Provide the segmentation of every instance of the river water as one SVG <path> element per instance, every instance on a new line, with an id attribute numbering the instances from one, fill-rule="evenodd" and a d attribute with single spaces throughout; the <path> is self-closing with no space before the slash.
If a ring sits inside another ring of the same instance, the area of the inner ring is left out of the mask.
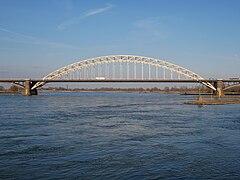
<path id="1" fill-rule="evenodd" d="M 240 179 L 240 105 L 222 105 L 201 107 L 182 104 L 184 101 L 191 100 L 196 97 L 190 96 L 129 93 L 40 93 L 39 96 L 26 97 L 21 95 L 0 95 L 0 179 L 208 179 Z"/>

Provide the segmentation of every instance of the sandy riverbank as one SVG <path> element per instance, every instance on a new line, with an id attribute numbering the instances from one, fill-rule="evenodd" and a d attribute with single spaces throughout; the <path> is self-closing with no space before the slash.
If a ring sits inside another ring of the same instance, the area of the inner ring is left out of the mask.
<path id="1" fill-rule="evenodd" d="M 240 104 L 240 97 L 232 97 L 232 96 L 220 98 L 202 98 L 200 95 L 197 100 L 185 102 L 184 104 L 197 105 L 215 105 L 232 104 Z"/>

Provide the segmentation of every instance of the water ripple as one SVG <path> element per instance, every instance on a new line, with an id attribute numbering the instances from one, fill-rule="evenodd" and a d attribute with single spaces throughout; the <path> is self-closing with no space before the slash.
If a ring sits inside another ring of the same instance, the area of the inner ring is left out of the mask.
<path id="1" fill-rule="evenodd" d="M 1 95 L 0 122 L 0 179 L 238 179 L 240 175 L 240 156 L 239 152 L 240 146 L 240 126 L 239 105 L 231 105 L 209 106 L 202 108 L 184 105 L 183 102 L 194 98 L 189 96 L 128 93 L 44 93 L 39 96 L 30 97 Z"/>

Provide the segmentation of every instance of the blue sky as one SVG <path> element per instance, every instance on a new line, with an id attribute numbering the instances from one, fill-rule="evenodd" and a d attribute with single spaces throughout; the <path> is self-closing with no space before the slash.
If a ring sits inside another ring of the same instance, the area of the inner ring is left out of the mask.
<path id="1" fill-rule="evenodd" d="M 165 60 L 187 68 L 207 78 L 217 78 L 240 77 L 239 69 L 240 65 L 240 0 L 107 0 L 41 0 L 36 1 L 30 0 L 0 0 L 0 78 L 12 77 L 25 78 L 40 78 L 53 71 L 61 67 L 80 60 L 104 55 L 121 54 L 127 54 L 147 56 Z"/>

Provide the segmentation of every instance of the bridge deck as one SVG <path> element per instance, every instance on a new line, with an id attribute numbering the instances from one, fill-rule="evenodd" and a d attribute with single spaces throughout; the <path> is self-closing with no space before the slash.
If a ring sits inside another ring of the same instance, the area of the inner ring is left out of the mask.
<path id="1" fill-rule="evenodd" d="M 145 83 L 159 83 L 157 82 L 166 83 L 195 83 L 200 81 L 194 80 L 181 80 L 161 79 L 142 79 L 144 80 L 140 79 L 135 80 L 133 79 L 126 80 L 114 79 L 106 79 L 102 80 L 90 79 L 84 79 L 67 80 L 63 79 L 59 80 L 55 79 L 50 80 L 36 79 L 0 79 L 0 82 L 6 83 L 17 82 L 24 82 L 27 80 L 29 80 L 33 82 L 38 82 L 40 81 L 48 83 L 53 82 L 91 82 L 96 83 L 103 82 L 114 82 L 112 83 L 119 82 L 128 82 Z M 233 80 L 225 79 L 221 79 L 221 81 L 226 82 L 239 82 L 240 84 L 240 80 Z M 200 80 L 203 82 L 207 81 L 208 82 L 213 83 L 211 82 L 215 82 L 218 80 Z"/>

